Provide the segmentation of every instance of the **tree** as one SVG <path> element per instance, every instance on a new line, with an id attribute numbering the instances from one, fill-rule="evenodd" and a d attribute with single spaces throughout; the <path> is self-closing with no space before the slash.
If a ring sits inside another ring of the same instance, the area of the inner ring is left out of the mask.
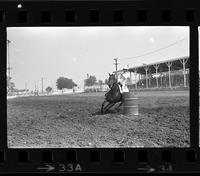
<path id="1" fill-rule="evenodd" d="M 100 91 L 102 91 L 102 89 L 103 81 L 101 80 L 99 80 L 98 83 L 100 87 Z"/>
<path id="2" fill-rule="evenodd" d="M 77 86 L 78 85 L 74 83 L 72 79 L 70 79 L 63 77 L 59 77 L 56 82 L 56 85 L 59 90 L 60 90 L 64 88 L 71 89 Z"/>
<path id="3" fill-rule="evenodd" d="M 91 86 L 95 85 L 96 81 L 97 81 L 95 76 L 89 76 L 89 78 L 85 80 L 85 85 L 87 86 Z"/>
<path id="4" fill-rule="evenodd" d="M 15 85 L 14 82 L 10 82 L 10 89 L 13 90 L 14 90 Z"/>
<path id="5" fill-rule="evenodd" d="M 15 85 L 14 82 L 11 82 L 11 76 L 10 78 L 7 74 L 7 91 L 14 90 Z"/>
<path id="6" fill-rule="evenodd" d="M 102 79 L 101 81 L 100 79 L 98 82 L 99 85 L 102 85 L 103 83 Z"/>
<path id="7" fill-rule="evenodd" d="M 49 93 L 50 91 L 51 93 L 52 89 L 49 85 L 45 90 Z"/>

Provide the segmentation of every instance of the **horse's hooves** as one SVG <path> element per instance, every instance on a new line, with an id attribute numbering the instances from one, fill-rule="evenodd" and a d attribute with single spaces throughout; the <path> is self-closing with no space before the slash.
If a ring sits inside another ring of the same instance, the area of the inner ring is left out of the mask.
<path id="1" fill-rule="evenodd" d="M 119 108 L 114 109 L 118 112 L 122 109 Z"/>

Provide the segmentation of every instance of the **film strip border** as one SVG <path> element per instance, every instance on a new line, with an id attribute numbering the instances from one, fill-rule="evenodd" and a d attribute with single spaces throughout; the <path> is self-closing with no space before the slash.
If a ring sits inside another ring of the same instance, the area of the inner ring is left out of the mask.
<path id="1" fill-rule="evenodd" d="M 149 150 L 147 149 L 134 149 L 136 150 L 128 149 L 83 149 L 85 150 L 77 149 L 58 149 L 60 150 L 52 149 L 40 149 L 36 150 L 32 149 L 16 149 L 14 150 L 10 150 L 6 152 L 0 151 L 0 172 L 5 173 L 9 171 L 10 172 L 62 172 L 127 172 L 186 172 L 191 171 L 195 173 L 199 171 L 199 152 L 189 149 L 160 149 L 162 150 L 154 149 Z"/>
<path id="2" fill-rule="evenodd" d="M 122 2 L 118 1 L 104 2 L 97 1 L 93 2 L 25 2 L 0 2 L 0 21 L 1 37 L 0 44 L 4 47 L 0 49 L 1 53 L 1 58 L 5 58 L 6 48 L 4 41 L 6 41 L 6 27 L 31 26 L 152 26 L 190 26 L 190 44 L 191 72 L 190 76 L 191 80 L 195 80 L 190 85 L 190 114 L 190 136 L 191 148 L 185 149 L 181 148 L 173 149 L 84 149 L 20 149 L 7 149 L 6 108 L 0 109 L 2 120 L 0 126 L 0 135 L 2 140 L 0 142 L 0 172 L 192 172 L 197 172 L 200 170 L 199 147 L 199 139 L 198 96 L 198 38 L 198 29 L 200 13 L 198 2 L 193 0 L 187 1 L 168 1 L 164 2 L 152 0 L 144 1 L 130 1 Z M 2 108 L 6 106 L 6 95 L 0 94 Z M 6 72 L 5 61 L 1 65 L 1 73 Z M 0 81 L 4 83 L 5 77 L 1 75 Z M 5 85 L 1 84 L 0 89 L 3 90 Z"/>
<path id="3" fill-rule="evenodd" d="M 148 0 L 145 1 L 140 0 L 136 1 L 92 1 L 78 1 L 72 2 L 68 1 L 64 2 L 40 2 L 25 2 L 27 1 L 19 2 L 21 1 L 13 2 L 0 2 L 0 24 L 4 24 L 7 26 L 76 26 L 95 25 L 104 25 L 108 26 L 113 25 L 178 25 L 191 25 L 199 23 L 200 11 L 198 7 L 198 1 L 193 0 L 189 1 L 178 1 L 174 2 L 171 0 L 168 1 Z"/>

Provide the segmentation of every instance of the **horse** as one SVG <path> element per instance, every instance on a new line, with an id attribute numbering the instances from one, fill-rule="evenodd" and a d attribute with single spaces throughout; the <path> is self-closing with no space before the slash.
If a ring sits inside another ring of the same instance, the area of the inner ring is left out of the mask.
<path id="1" fill-rule="evenodd" d="M 116 109 L 119 109 L 120 105 L 121 106 L 123 102 L 123 97 L 121 92 L 120 91 L 120 87 L 118 86 L 121 86 L 119 82 L 118 84 L 117 78 L 116 80 L 115 74 L 110 74 L 109 72 L 108 87 L 111 89 L 105 94 L 105 98 L 103 104 L 102 102 L 101 110 L 101 114 L 104 114 L 105 113 L 112 107 L 117 103 L 120 102 L 120 103 Z M 107 104 L 105 107 L 106 102 Z"/>

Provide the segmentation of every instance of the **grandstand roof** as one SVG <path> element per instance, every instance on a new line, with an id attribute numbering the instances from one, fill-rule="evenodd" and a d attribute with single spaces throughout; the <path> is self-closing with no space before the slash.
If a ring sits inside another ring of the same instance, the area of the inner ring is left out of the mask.
<path id="1" fill-rule="evenodd" d="M 150 73 L 156 73 L 155 65 L 157 64 L 159 65 L 158 70 L 158 72 L 167 72 L 168 70 L 168 68 L 167 63 L 170 62 L 172 63 L 171 70 L 172 71 L 180 70 L 183 69 L 183 64 L 181 62 L 182 60 L 187 59 L 188 59 L 185 66 L 186 66 L 186 69 L 189 68 L 189 62 L 190 64 L 189 57 L 190 56 L 187 56 L 183 57 L 175 58 L 159 62 L 147 64 L 135 67 L 133 67 L 129 68 L 129 71 L 134 72 L 136 68 L 137 72 L 137 73 L 142 74 L 146 74 L 145 68 L 147 65 L 148 69 L 148 73 L 150 70 Z M 122 72 L 122 70 L 118 70 L 120 71 L 116 71 L 118 72 Z"/>

